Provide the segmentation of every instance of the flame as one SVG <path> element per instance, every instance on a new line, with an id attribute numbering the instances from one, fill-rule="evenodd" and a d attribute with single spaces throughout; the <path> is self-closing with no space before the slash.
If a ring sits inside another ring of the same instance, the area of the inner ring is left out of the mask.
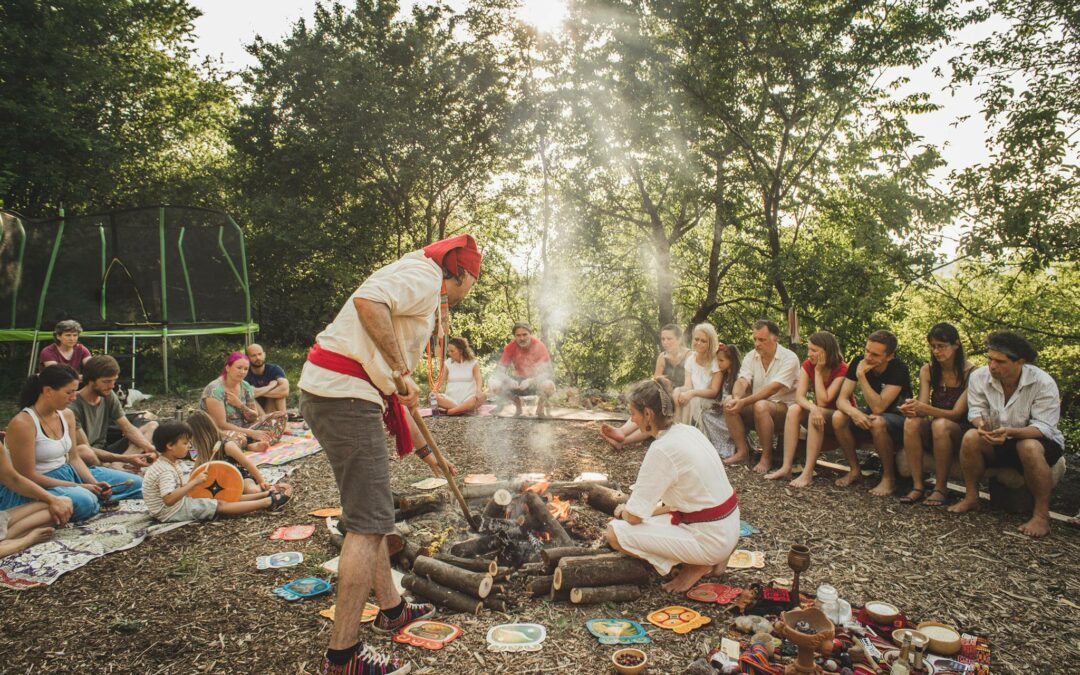
<path id="1" fill-rule="evenodd" d="M 539 539 L 542 541 L 547 542 L 551 540 L 552 536 L 549 532 L 540 532 L 539 535 Z"/>
<path id="2" fill-rule="evenodd" d="M 534 492 L 538 494 L 543 495 L 547 490 L 550 484 L 546 479 L 538 482 L 524 489 L 523 491 Z"/>
<path id="3" fill-rule="evenodd" d="M 565 522 L 569 519 L 570 513 L 571 502 L 562 500 L 557 495 L 552 497 L 551 501 L 547 505 L 548 512 L 560 522 Z"/>

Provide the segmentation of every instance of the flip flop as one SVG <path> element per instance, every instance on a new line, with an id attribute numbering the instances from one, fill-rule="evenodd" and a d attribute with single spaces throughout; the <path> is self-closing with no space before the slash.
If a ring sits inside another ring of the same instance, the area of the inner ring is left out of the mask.
<path id="1" fill-rule="evenodd" d="M 906 495 L 900 498 L 899 499 L 899 503 L 909 505 L 918 503 L 929 497 L 932 491 L 928 489 L 919 490 L 913 489 Z"/>
<path id="2" fill-rule="evenodd" d="M 948 494 L 940 490 L 933 490 L 924 498 L 923 505 L 931 507 L 938 507 L 945 506 L 949 501 Z M 941 495 L 941 499 L 935 499 L 934 494 Z"/>

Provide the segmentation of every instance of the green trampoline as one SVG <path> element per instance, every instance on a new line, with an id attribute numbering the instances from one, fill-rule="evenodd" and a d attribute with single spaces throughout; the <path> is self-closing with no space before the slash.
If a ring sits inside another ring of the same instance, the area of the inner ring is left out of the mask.
<path id="1" fill-rule="evenodd" d="M 244 335 L 248 342 L 259 327 L 252 321 L 244 235 L 238 225 L 225 212 L 195 207 L 160 205 L 81 216 L 31 220 L 11 211 L 0 211 L 0 341 L 32 341 L 29 372 L 34 370 L 40 345 L 51 341 L 53 328 L 58 320 L 75 319 L 83 325 L 84 337 L 104 339 L 104 352 L 109 352 L 109 341 L 130 341 L 133 355 L 137 339 L 161 340 L 165 389 L 169 390 L 169 340 L 176 337 L 221 334 Z"/>

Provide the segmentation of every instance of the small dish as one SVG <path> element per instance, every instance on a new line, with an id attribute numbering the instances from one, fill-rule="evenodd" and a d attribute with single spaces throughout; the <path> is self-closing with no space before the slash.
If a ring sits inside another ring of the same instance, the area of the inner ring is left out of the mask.
<path id="1" fill-rule="evenodd" d="M 902 645 L 906 636 L 910 633 L 912 640 L 912 647 L 919 648 L 929 643 L 929 637 L 924 633 L 918 630 L 907 628 L 900 628 L 895 630 L 891 634 L 892 639 L 899 645 Z"/>
<path id="2" fill-rule="evenodd" d="M 866 603 L 865 609 L 869 617 L 874 621 L 880 624 L 887 625 L 891 625 L 900 614 L 900 609 L 889 603 L 881 601 L 871 601 Z"/>
<path id="3" fill-rule="evenodd" d="M 617 672 L 623 675 L 637 675 L 646 669 L 648 662 L 647 656 L 644 651 L 636 648 L 624 648 L 618 650 L 612 654 L 611 659 Z M 625 664 L 620 662 L 636 661 L 634 664 Z"/>
<path id="4" fill-rule="evenodd" d="M 962 644 L 960 633 L 953 627 L 943 623 L 932 621 L 918 623 L 917 630 L 925 634 L 929 641 L 928 648 L 930 652 L 944 656 L 952 656 L 960 652 Z"/>

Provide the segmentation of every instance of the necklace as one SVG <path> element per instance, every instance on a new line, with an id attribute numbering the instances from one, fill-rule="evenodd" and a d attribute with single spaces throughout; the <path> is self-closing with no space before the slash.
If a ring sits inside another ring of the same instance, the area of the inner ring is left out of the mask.
<path id="1" fill-rule="evenodd" d="M 60 440 L 63 436 L 63 426 L 62 422 L 59 418 L 61 413 L 58 410 L 53 412 L 57 419 L 56 424 L 56 429 L 50 428 L 46 426 L 46 416 L 39 411 L 35 404 L 32 408 L 37 416 L 43 432 L 46 436 L 52 440 Z M 54 433 L 58 435 L 61 438 L 53 438 Z M 51 417 L 47 422 L 52 423 Z"/>

